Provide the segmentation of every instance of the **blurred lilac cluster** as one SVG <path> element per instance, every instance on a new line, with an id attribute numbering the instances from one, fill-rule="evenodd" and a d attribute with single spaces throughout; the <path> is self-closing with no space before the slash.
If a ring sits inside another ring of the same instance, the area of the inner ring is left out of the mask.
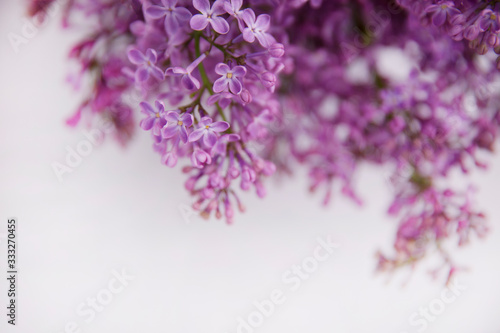
<path id="1" fill-rule="evenodd" d="M 495 52 L 499 52 L 500 1 L 319 0 L 68 0 L 63 20 L 69 25 L 79 16 L 90 22 L 88 36 L 71 50 L 70 57 L 80 63 L 80 73 L 73 81 L 91 77 L 93 87 L 79 109 L 67 122 L 73 126 L 86 117 L 104 116 L 113 120 L 120 143 L 128 142 L 134 130 L 133 110 L 142 110 L 140 127 L 151 134 L 154 149 L 169 168 L 181 163 L 187 178 L 185 187 L 195 198 L 194 208 L 206 217 L 213 215 L 233 223 L 235 208 L 244 211 L 238 192 L 254 189 L 259 197 L 265 197 L 264 181 L 276 171 L 289 172 L 299 163 L 308 166 L 312 191 L 324 192 L 324 204 L 329 202 L 334 187 L 360 205 L 353 178 L 364 161 L 392 169 L 390 181 L 395 196 L 388 212 L 400 219 L 392 257 L 379 254 L 379 268 L 388 271 L 407 264 L 413 265 L 431 251 L 440 252 L 450 274 L 458 269 L 441 245 L 447 239 L 458 239 L 459 245 L 466 244 L 471 235 L 484 236 L 487 231 L 484 215 L 474 209 L 471 189 L 455 189 L 446 181 L 450 172 L 456 170 L 465 174 L 473 167 L 485 168 L 480 152 L 492 152 L 500 125 L 497 61 Z M 381 69 L 380 62 L 387 49 L 399 51 L 412 66 L 405 80 L 398 80 Z M 42 15 L 52 0 L 32 0 L 30 14 Z M 139 97 L 134 103 L 125 97 L 135 93 Z"/>

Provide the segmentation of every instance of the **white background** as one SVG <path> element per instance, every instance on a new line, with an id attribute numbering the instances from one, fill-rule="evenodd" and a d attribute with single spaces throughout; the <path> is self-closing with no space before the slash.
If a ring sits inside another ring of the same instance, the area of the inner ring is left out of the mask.
<path id="1" fill-rule="evenodd" d="M 58 19 L 54 19 L 15 54 L 7 39 L 8 32 L 21 34 L 24 10 L 21 1 L 3 0 L 0 5 L 0 233 L 5 233 L 7 217 L 14 216 L 19 220 L 19 238 L 18 325 L 14 328 L 6 325 L 6 280 L 2 278 L 0 284 L 0 332 L 44 333 L 63 332 L 67 322 L 77 322 L 81 333 L 121 332 L 236 333 L 237 318 L 254 312 L 253 301 L 267 299 L 274 288 L 284 291 L 287 300 L 254 332 L 383 333 L 417 332 L 407 321 L 411 314 L 441 295 L 444 279 L 432 280 L 426 271 L 434 266 L 425 262 L 413 275 L 407 270 L 393 276 L 374 274 L 377 249 L 390 250 L 397 222 L 385 214 L 391 194 L 382 169 L 363 167 L 356 184 L 366 203 L 361 209 L 338 195 L 334 196 L 333 204 L 325 209 L 320 206 L 321 197 L 308 194 L 305 172 L 299 171 L 294 178 L 268 183 L 268 198 L 259 201 L 253 193 L 243 196 L 248 212 L 238 215 L 232 227 L 219 220 L 205 221 L 193 216 L 187 224 L 178 207 L 190 203 L 179 168 L 172 170 L 160 164 L 159 156 L 153 152 L 148 134 L 139 131 L 131 145 L 123 150 L 111 140 L 96 148 L 73 173 L 65 175 L 61 184 L 50 167 L 54 161 L 64 162 L 67 146 L 74 147 L 84 138 L 82 130 L 64 127 L 63 120 L 74 111 L 81 95 L 70 90 L 64 82 L 69 67 L 66 55 L 76 35 L 61 31 Z M 470 270 L 459 275 L 459 282 L 468 288 L 430 324 L 426 332 L 469 332 L 500 333 L 500 231 L 499 182 L 500 160 L 497 156 L 491 163 L 489 172 L 474 172 L 472 179 L 480 188 L 476 202 L 488 215 L 493 230 L 485 241 L 474 241 L 469 247 L 453 252 L 455 260 Z M 316 238 L 331 235 L 342 245 L 295 293 L 282 280 L 283 273 L 312 254 L 317 244 Z M 75 312 L 79 304 L 101 292 L 113 277 L 113 271 L 124 269 L 135 278 L 89 323 Z M 5 272 L 5 241 L 1 239 L 0 271 Z M 467 184 L 457 176 L 456 184 Z"/>

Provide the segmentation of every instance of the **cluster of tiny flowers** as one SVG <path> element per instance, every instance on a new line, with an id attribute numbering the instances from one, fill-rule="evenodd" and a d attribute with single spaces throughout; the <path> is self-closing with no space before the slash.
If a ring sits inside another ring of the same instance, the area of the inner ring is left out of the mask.
<path id="1" fill-rule="evenodd" d="M 499 37 L 500 29 L 500 4 L 496 1 L 425 1 L 399 0 L 400 4 L 419 17 L 423 25 L 427 25 L 431 24 L 447 33 L 453 40 L 458 41 L 466 40 L 469 47 L 481 55 L 485 54 L 492 48 L 496 54 L 500 54 L 500 41 Z M 500 68 L 500 56 L 497 59 L 497 67 Z"/>
<path id="2" fill-rule="evenodd" d="M 239 192 L 254 189 L 259 197 L 265 197 L 264 180 L 276 172 L 289 173 L 298 162 L 309 168 L 310 191 L 324 193 L 323 201 L 326 205 L 335 194 L 335 187 L 360 206 L 363 202 L 355 187 L 358 166 L 368 162 L 391 170 L 386 183 L 395 193 L 387 212 L 399 219 L 392 256 L 379 253 L 379 270 L 390 270 L 407 265 L 413 266 L 428 254 L 440 253 L 450 278 L 459 268 L 444 250 L 443 242 L 458 239 L 458 245 L 466 244 L 473 236 L 482 237 L 487 233 L 486 216 L 474 208 L 473 187 L 458 189 L 447 182 L 449 173 L 458 170 L 465 175 L 473 168 L 485 168 L 485 153 L 493 152 L 500 126 L 497 53 L 499 53 L 500 5 L 497 1 L 374 0 L 370 1 L 324 0 L 70 0 L 65 8 L 64 21 L 69 26 L 78 12 L 91 22 L 89 35 L 71 50 L 70 57 L 80 63 L 81 69 L 69 82 L 78 87 L 90 81 L 91 89 L 78 110 L 68 121 L 71 126 L 103 116 L 112 120 L 118 140 L 125 144 L 132 136 L 139 113 L 139 128 L 150 133 L 154 149 L 167 167 L 180 165 L 187 178 L 185 187 L 194 197 L 194 207 L 203 217 L 215 216 L 233 223 L 235 208 L 244 211 Z M 411 66 L 404 80 L 388 74 L 381 64 L 388 49 L 404 57 Z M 30 14 L 42 17 L 51 0 L 32 0 Z"/>

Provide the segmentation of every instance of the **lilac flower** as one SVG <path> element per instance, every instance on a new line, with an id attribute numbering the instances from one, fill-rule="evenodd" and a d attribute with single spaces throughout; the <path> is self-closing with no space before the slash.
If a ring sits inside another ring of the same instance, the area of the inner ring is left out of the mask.
<path id="1" fill-rule="evenodd" d="M 245 27 L 243 23 L 242 14 L 243 14 L 243 10 L 241 10 L 242 5 L 243 1 L 241 0 L 226 0 L 224 3 L 224 8 L 228 14 L 236 18 L 237 20 L 240 31 L 243 31 Z"/>
<path id="2" fill-rule="evenodd" d="M 229 25 L 225 19 L 219 16 L 225 13 L 224 4 L 224 0 L 216 0 L 211 7 L 209 0 L 193 0 L 193 6 L 202 14 L 197 14 L 192 17 L 190 21 L 191 28 L 194 30 L 200 31 L 206 28 L 210 24 L 215 31 L 220 34 L 227 34 L 229 31 Z"/>
<path id="3" fill-rule="evenodd" d="M 436 4 L 431 5 L 426 8 L 426 12 L 432 14 L 432 21 L 435 26 L 442 26 L 446 21 L 451 19 L 456 15 L 461 14 L 460 10 L 457 9 L 452 1 L 444 1 Z"/>
<path id="4" fill-rule="evenodd" d="M 488 30 L 494 33 L 498 33 L 500 29 L 500 18 L 499 14 L 495 12 L 490 9 L 486 9 L 481 12 L 479 20 L 479 26 L 482 32 L 487 31 L 489 31 Z"/>
<path id="5" fill-rule="evenodd" d="M 153 129 L 153 134 L 157 136 L 160 135 L 160 131 L 162 127 L 166 124 L 166 120 L 164 119 L 165 115 L 165 107 L 162 101 L 155 101 L 155 110 L 148 102 L 141 102 L 140 105 L 142 113 L 146 115 L 146 118 L 142 119 L 140 123 L 140 127 L 145 130 L 149 130 Z"/>
<path id="6" fill-rule="evenodd" d="M 131 49 L 128 53 L 128 58 L 130 62 L 138 66 L 138 67 L 135 73 L 135 77 L 137 82 L 143 82 L 147 80 L 151 75 L 161 81 L 165 78 L 162 70 L 155 65 L 157 61 L 157 56 L 156 52 L 152 49 L 147 49 L 145 56 L 141 51 L 135 49 Z"/>
<path id="7" fill-rule="evenodd" d="M 191 75 L 192 71 L 207 57 L 204 53 L 193 62 L 185 69 L 181 67 L 171 67 L 167 69 L 165 74 L 170 76 L 181 77 L 181 81 L 185 88 L 189 90 L 198 89 L 200 88 L 200 82 L 196 78 Z"/>
<path id="8" fill-rule="evenodd" d="M 192 16 L 191 12 L 187 8 L 183 7 L 176 7 L 178 0 L 161 0 L 163 6 L 153 5 L 146 9 L 146 15 L 152 18 L 157 19 L 165 17 L 164 23 L 166 32 L 169 34 L 176 32 L 180 26 L 182 26 L 185 22 L 189 21 Z"/>
<path id="9" fill-rule="evenodd" d="M 191 126 L 193 122 L 193 116 L 187 113 L 181 114 L 176 111 L 169 111 L 165 116 L 166 121 L 168 122 L 165 127 L 162 128 L 161 134 L 163 138 L 168 139 L 174 137 L 178 135 L 180 139 L 183 143 L 186 143 L 188 139 L 187 128 Z"/>
<path id="10" fill-rule="evenodd" d="M 230 92 L 236 95 L 240 94 L 242 90 L 242 85 L 240 81 L 240 78 L 244 77 L 246 73 L 246 68 L 242 66 L 236 66 L 231 69 L 228 65 L 223 63 L 220 63 L 215 66 L 215 71 L 217 74 L 222 76 L 214 82 L 213 90 L 217 93 L 219 93 L 229 88 Z"/>
<path id="11" fill-rule="evenodd" d="M 228 122 L 222 121 L 212 122 L 212 119 L 209 117 L 202 117 L 199 123 L 199 128 L 192 132 L 189 136 L 189 142 L 193 142 L 197 141 L 201 138 L 204 145 L 210 148 L 216 144 L 217 140 L 217 133 L 223 132 L 227 130 L 230 126 Z"/>
<path id="12" fill-rule="evenodd" d="M 263 47 L 267 48 L 271 45 L 276 42 L 274 38 L 267 31 L 270 26 L 270 16 L 266 14 L 261 14 L 256 18 L 254 11 L 251 9 L 245 9 L 242 15 L 241 15 L 244 21 L 247 26 L 243 31 L 243 37 L 247 42 L 251 43 L 255 42 L 255 37 Z"/>

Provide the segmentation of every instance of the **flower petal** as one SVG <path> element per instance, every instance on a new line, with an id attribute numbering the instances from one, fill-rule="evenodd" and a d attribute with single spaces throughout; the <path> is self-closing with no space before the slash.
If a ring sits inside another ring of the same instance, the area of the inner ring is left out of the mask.
<path id="1" fill-rule="evenodd" d="M 142 113 L 148 115 L 155 115 L 156 112 L 152 106 L 147 102 L 141 102 L 140 105 Z"/>
<path id="2" fill-rule="evenodd" d="M 211 124 L 212 123 L 212 119 L 210 117 L 206 116 L 205 116 L 201 118 L 199 122 L 199 127 L 204 127 Z"/>
<path id="3" fill-rule="evenodd" d="M 233 75 L 235 76 L 242 77 L 246 75 L 247 71 L 245 67 L 241 66 L 235 66 L 232 70 Z"/>
<path id="4" fill-rule="evenodd" d="M 141 82 L 146 81 L 149 77 L 149 72 L 147 68 L 141 67 L 137 69 L 137 70 L 135 73 L 135 79 L 137 82 Z"/>
<path id="5" fill-rule="evenodd" d="M 140 127 L 145 130 L 150 130 L 153 126 L 155 122 L 155 118 L 153 117 L 147 117 L 149 118 L 142 119 L 140 122 Z"/>
<path id="6" fill-rule="evenodd" d="M 177 7 L 173 12 L 173 14 L 179 22 L 185 22 L 189 20 L 192 16 L 191 12 L 186 8 L 184 7 Z"/>
<path id="7" fill-rule="evenodd" d="M 150 71 L 152 75 L 160 81 L 163 81 L 165 76 L 162 70 L 155 66 L 151 66 L 153 67 L 150 67 Z"/>
<path id="8" fill-rule="evenodd" d="M 146 60 L 143 54 L 143 53 L 136 49 L 131 49 L 133 50 L 129 50 L 127 54 L 130 61 L 132 63 L 136 65 L 140 65 L 146 62 Z"/>
<path id="9" fill-rule="evenodd" d="M 179 127 L 177 124 L 173 124 L 169 123 L 167 126 L 162 129 L 161 133 L 162 137 L 166 139 L 170 138 L 174 136 L 178 133 L 179 129 Z"/>
<path id="10" fill-rule="evenodd" d="M 245 23 L 248 27 L 252 27 L 254 25 L 256 16 L 253 10 L 249 8 L 246 8 L 241 15 L 242 18 Z"/>
<path id="11" fill-rule="evenodd" d="M 432 17 L 432 23 L 436 26 L 440 26 L 444 24 L 446 20 L 447 16 L 446 11 L 444 10 L 437 10 Z"/>
<path id="12" fill-rule="evenodd" d="M 185 113 L 178 118 L 184 123 L 182 124 L 186 127 L 190 127 L 193 123 L 193 116 L 191 114 Z"/>
<path id="13" fill-rule="evenodd" d="M 211 124 L 210 129 L 216 132 L 223 132 L 227 130 L 230 126 L 229 123 L 228 123 L 224 121 L 218 121 Z"/>
<path id="14" fill-rule="evenodd" d="M 186 128 L 183 126 L 179 126 L 179 134 L 180 138 L 183 143 L 186 143 L 188 139 L 188 136 Z"/>
<path id="15" fill-rule="evenodd" d="M 200 31 L 206 28 L 209 22 L 207 18 L 203 15 L 199 14 L 195 15 L 190 19 L 190 25 L 193 30 L 194 30 Z"/>
<path id="16" fill-rule="evenodd" d="M 156 100 L 155 103 L 156 111 L 159 113 L 163 112 L 165 109 L 164 103 L 162 101 Z"/>
<path id="17" fill-rule="evenodd" d="M 229 85 L 229 89 L 231 92 L 232 93 L 236 95 L 240 94 L 242 90 L 242 85 L 240 81 L 238 79 L 234 78 L 229 80 L 228 81 Z"/>
<path id="18" fill-rule="evenodd" d="M 229 25 L 225 19 L 221 17 L 216 16 L 211 18 L 210 22 L 213 29 L 220 34 L 226 34 L 228 33 L 230 28 Z"/>
<path id="19" fill-rule="evenodd" d="M 150 61 L 153 65 L 154 64 L 157 62 L 157 54 L 155 50 L 150 48 L 148 48 L 145 55 L 146 60 Z"/>
<path id="20" fill-rule="evenodd" d="M 212 13 L 215 15 L 221 15 L 226 13 L 226 11 L 224 7 L 224 4 L 225 0 L 217 0 L 213 3 L 212 8 Z"/>
<path id="21" fill-rule="evenodd" d="M 221 77 L 214 82 L 213 89 L 215 93 L 219 93 L 223 91 L 227 88 L 228 82 L 229 81 L 231 81 L 225 78 L 227 77 Z"/>
<path id="22" fill-rule="evenodd" d="M 223 63 L 218 63 L 215 67 L 215 72 L 220 75 L 224 75 L 228 73 L 230 71 L 230 67 L 227 64 Z"/>
<path id="23" fill-rule="evenodd" d="M 193 6 L 199 11 L 203 13 L 207 13 L 210 9 L 210 4 L 208 0 L 193 0 Z"/>
<path id="24" fill-rule="evenodd" d="M 189 142 L 194 142 L 199 140 L 204 134 L 206 130 L 205 128 L 200 128 L 190 133 L 188 138 Z"/>
<path id="25" fill-rule="evenodd" d="M 187 72 L 184 68 L 180 67 L 171 67 L 166 70 L 165 75 L 170 76 L 179 76 L 187 74 Z"/>
<path id="26" fill-rule="evenodd" d="M 258 16 L 255 22 L 255 27 L 263 31 L 267 31 L 269 29 L 270 23 L 270 16 L 267 14 L 262 14 Z"/>
<path id="27" fill-rule="evenodd" d="M 250 43 L 253 43 L 255 40 L 255 36 L 253 32 L 252 32 L 250 28 L 245 28 L 242 33 L 244 40 Z"/>
<path id="28" fill-rule="evenodd" d="M 203 137 L 203 144 L 207 147 L 211 148 L 212 147 L 216 144 L 217 140 L 217 136 L 214 132 L 209 130 L 210 131 L 207 131 Z"/>
<path id="29" fill-rule="evenodd" d="M 165 118 L 168 122 L 177 123 L 179 120 L 179 116 L 178 112 L 174 111 L 170 111 L 166 114 Z"/>
<path id="30" fill-rule="evenodd" d="M 148 7 L 145 12 L 146 16 L 147 16 L 154 19 L 158 19 L 166 15 L 167 11 L 167 9 L 163 7 L 155 5 L 151 5 L 153 6 Z"/>

